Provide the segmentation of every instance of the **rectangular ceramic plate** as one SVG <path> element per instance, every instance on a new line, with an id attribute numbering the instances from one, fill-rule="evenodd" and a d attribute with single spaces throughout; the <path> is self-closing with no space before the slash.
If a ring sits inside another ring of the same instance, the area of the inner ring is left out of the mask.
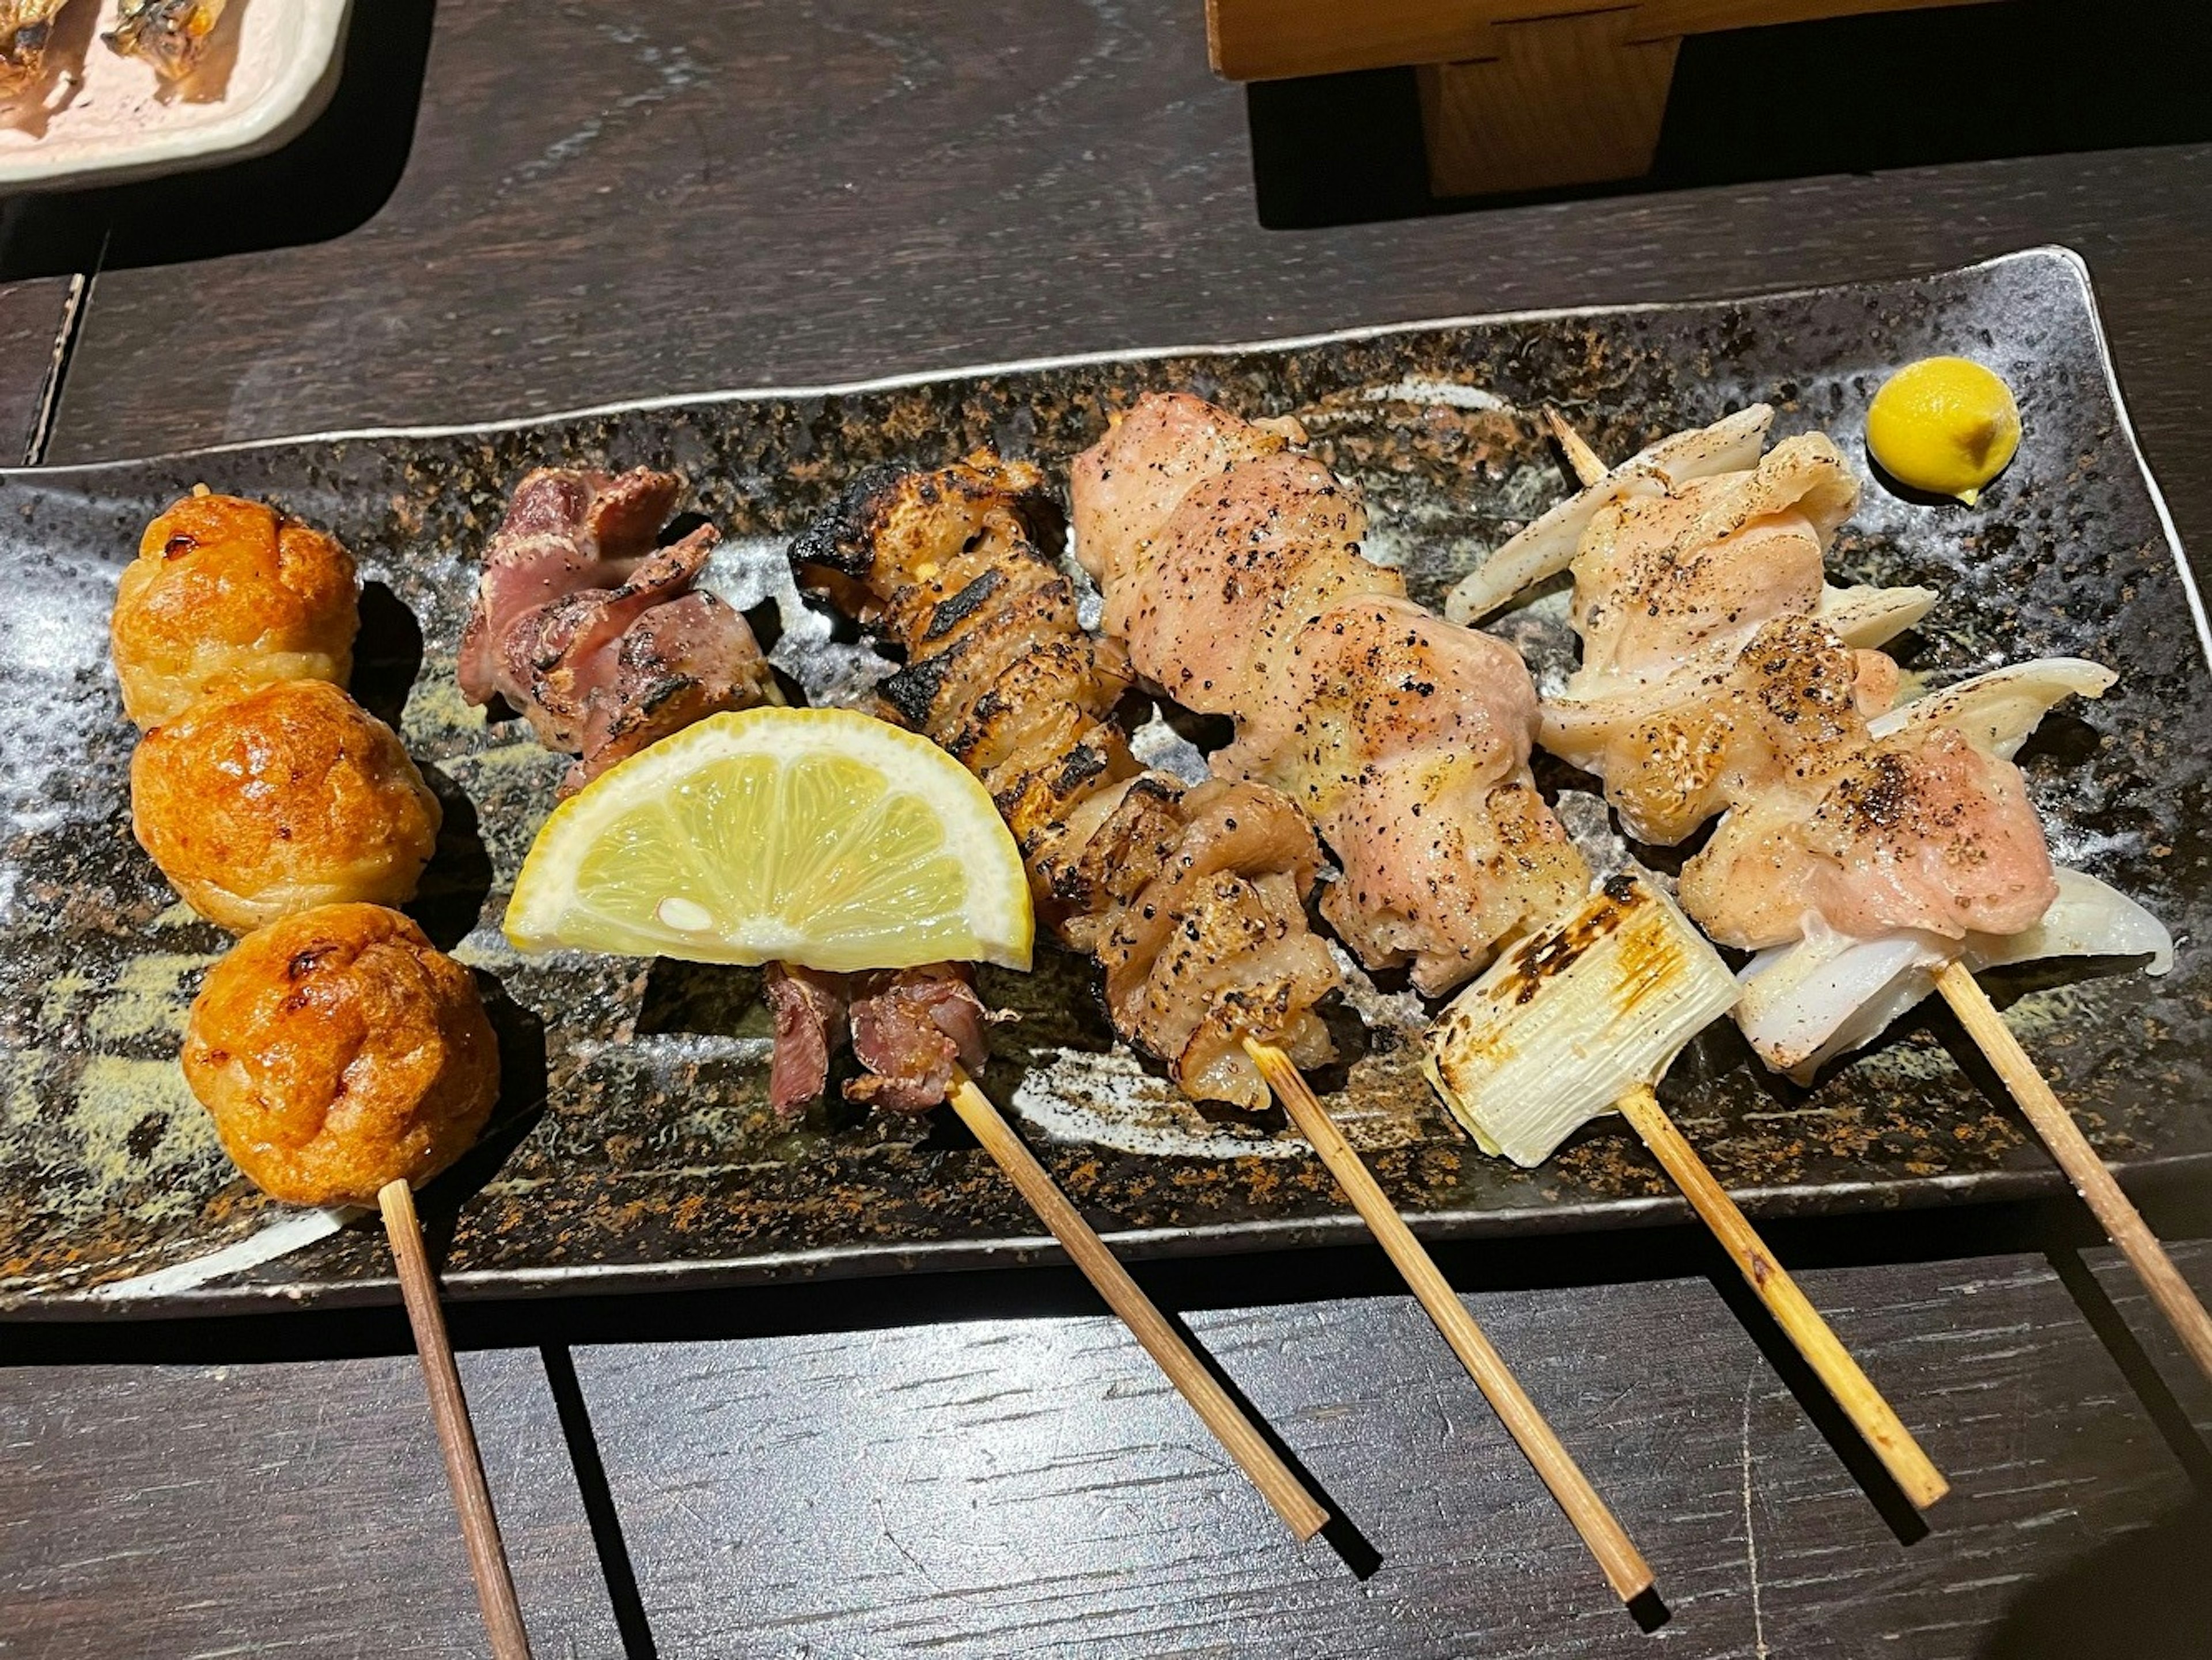
<path id="1" fill-rule="evenodd" d="M 100 38 L 115 26 L 118 0 L 71 0 L 55 19 L 42 82 L 0 103 L 0 187 L 77 188 L 204 167 L 263 154 L 289 141 L 322 111 L 337 82 L 343 28 L 351 0 L 231 0 L 192 76 L 176 84 L 165 83 L 144 61 L 112 52 Z"/>
<path id="2" fill-rule="evenodd" d="M 776 661 L 817 694 L 852 681 L 857 650 L 796 604 L 781 573 L 782 542 L 868 464 L 941 464 L 981 443 L 1063 467 L 1140 390 L 1188 387 L 1250 415 L 1293 413 L 1370 502 L 1375 556 L 1402 564 L 1417 594 L 1435 601 L 1463 569 L 1567 488 L 1534 412 L 1553 401 L 1608 455 L 1764 398 L 1784 431 L 1826 429 L 1861 468 L 1863 410 L 1887 372 L 1929 352 L 1966 352 L 1999 368 L 2019 393 L 2027 434 L 2017 459 L 1975 509 L 1907 503 L 1874 483 L 1834 551 L 1838 580 L 1932 584 L 1944 602 L 1901 652 L 1931 682 L 2037 654 L 2083 654 L 2124 672 L 2113 693 L 2051 720 L 2022 758 L 2058 854 L 2136 894 L 2179 937 L 2179 965 L 2161 981 L 2121 964 L 1995 982 L 2027 1044 L 2124 1171 L 2173 1171 L 2212 1161 L 2204 931 L 2212 706 L 2202 608 L 2118 400 L 2081 264 L 2045 249 L 1931 277 L 1705 304 L 1432 322 L 1256 346 L 1113 356 L 843 387 L 659 401 L 491 428 L 314 436 L 124 464 L 0 474 L 0 555 L 11 578 L 0 618 L 0 1306 L 21 1316 L 135 1315 L 389 1297 L 386 1255 L 374 1228 L 352 1226 L 223 1278 L 177 1265 L 258 1239 L 281 1216 L 229 1168 L 173 1059 L 190 996 L 226 939 L 179 906 L 130 836 L 125 772 L 133 735 L 119 715 L 105 636 L 114 581 L 149 518 L 194 483 L 265 498 L 342 536 L 371 578 L 356 693 L 392 715 L 447 802 L 447 835 L 416 910 L 435 937 L 495 978 L 509 1078 L 501 1132 L 425 1197 L 452 1225 L 446 1285 L 463 1296 L 676 1286 L 1025 1261 L 1050 1249 L 991 1164 L 951 1127 L 825 1109 L 787 1132 L 765 1110 L 766 1021 L 750 972 L 573 957 L 520 961 L 496 931 L 506 891 L 566 764 L 459 700 L 453 660 L 480 550 L 513 483 L 532 465 L 672 465 L 730 538 L 714 579 L 765 623 L 782 605 Z M 1024 1016 L 1000 1031 L 988 1079 L 1076 1200 L 1126 1251 L 1184 1254 L 1347 1240 L 1357 1234 L 1325 1177 L 1277 1121 L 1200 1115 L 1109 1042 L 1087 965 L 1044 951 L 1036 976 L 985 975 L 987 995 Z M 1941 1013 L 1925 1009 L 1808 1091 L 1767 1076 L 1726 1025 L 1698 1041 L 1662 1091 L 1722 1177 L 1765 1214 L 1927 1205 L 2051 1190 L 2057 1178 Z M 1674 1218 L 1680 1205 L 1620 1121 L 1601 1120 L 1534 1172 L 1482 1158 L 1435 1107 L 1413 1065 L 1412 999 L 1360 987 L 1329 1093 L 1395 1196 L 1433 1236 L 1587 1228 Z M 1500 624 L 1554 680 L 1571 649 L 1556 591 Z M 1619 855 L 1595 800 L 1555 775 L 1568 822 L 1601 858 Z"/>

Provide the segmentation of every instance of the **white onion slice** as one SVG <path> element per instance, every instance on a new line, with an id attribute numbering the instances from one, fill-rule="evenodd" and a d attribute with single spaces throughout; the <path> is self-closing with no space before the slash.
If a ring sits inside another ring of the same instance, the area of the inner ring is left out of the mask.
<path id="1" fill-rule="evenodd" d="M 1954 728 L 1977 745 L 2003 758 L 2010 758 L 2051 708 L 2071 695 L 2098 699 L 2118 678 L 2113 671 L 2085 659 L 2063 657 L 2029 660 L 1970 678 L 1906 703 L 1869 723 L 1869 736 L 1885 739 L 1917 726 L 1939 725 Z"/>
<path id="2" fill-rule="evenodd" d="M 1453 623 L 1469 626 L 1498 610 L 1522 591 L 1568 568 L 1592 521 L 1603 508 L 1633 495 L 1656 495 L 1689 480 L 1756 468 L 1774 412 L 1767 404 L 1754 404 L 1706 428 L 1668 435 L 1622 464 L 1595 483 L 1553 507 L 1493 551 L 1484 562 L 1457 585 L 1445 601 L 1445 615 Z"/>
<path id="3" fill-rule="evenodd" d="M 2057 870 L 2058 897 L 2036 926 L 2012 935 L 1970 934 L 1961 942 L 1911 929 L 1868 940 L 1843 935 L 1810 917 L 1803 939 L 1761 952 L 1743 969 L 1736 1018 L 1751 1045 L 1770 1067 L 1807 1084 L 1826 1061 L 1872 1040 L 1932 991 L 1937 972 L 1955 954 L 1972 969 L 2064 957 L 2149 957 L 2147 973 L 2163 976 L 2173 964 L 2172 936 L 2153 915 L 2130 897 L 2084 872 Z"/>
<path id="4" fill-rule="evenodd" d="M 1853 648 L 1871 649 L 1878 647 L 1920 622 L 1941 599 L 1937 590 L 1917 587 L 1887 588 L 1863 586 L 1844 588 L 1825 587 L 1814 617 Z"/>

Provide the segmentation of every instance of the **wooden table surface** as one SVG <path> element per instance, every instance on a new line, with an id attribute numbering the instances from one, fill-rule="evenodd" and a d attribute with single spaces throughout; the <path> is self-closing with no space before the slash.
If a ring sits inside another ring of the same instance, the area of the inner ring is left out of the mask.
<path id="1" fill-rule="evenodd" d="M 1368 1253 L 1320 1253 L 1148 1268 L 1146 1276 L 1355 1527 L 1343 1548 L 1293 1547 L 1121 1333 L 1063 1271 L 605 1303 L 457 1308 L 453 1324 L 539 1655 L 1598 1656 L 2150 1656 L 2212 1651 L 2212 1401 L 2109 1252 L 2057 1206 L 1778 1229 L 1775 1243 L 1955 1484 L 1924 1537 L 1897 1514 L 1708 1244 L 1684 1232 L 1452 1250 L 1446 1267 L 1656 1566 L 1673 1621 L 1651 1637 L 1626 1619 L 1432 1330 Z M 0 453 L 76 461 L 288 432 L 524 415 L 642 394 L 842 378 L 1112 347 L 1264 337 L 1431 313 L 1700 295 L 1923 270 L 2053 240 L 2088 258 L 2132 410 L 2186 540 L 2212 547 L 2212 443 L 2197 420 L 2212 352 L 2212 146 L 2075 155 L 1279 233 L 1256 222 L 1243 94 L 1207 74 L 1196 0 L 779 0 L 771 4 L 450 3 L 436 12 L 412 146 L 389 202 L 356 230 L 313 245 L 95 273 L 79 316 L 62 276 L 0 288 Z M 0 1325 L 0 1657 L 468 1655 L 484 1651 L 404 1325 L 379 1313 L 99 1329 Z M 222 184 L 175 181 L 159 204 L 181 220 Z M 50 432 L 40 420 L 50 361 L 75 325 Z M 2203 1228 L 2201 1195 L 2161 1195 L 2168 1225 Z M 360 31 L 425 15 L 413 5 L 356 8 Z M 84 215 L 144 213 L 145 193 L 94 198 Z M 2212 1290 L 2212 1244 L 2179 1253 Z"/>

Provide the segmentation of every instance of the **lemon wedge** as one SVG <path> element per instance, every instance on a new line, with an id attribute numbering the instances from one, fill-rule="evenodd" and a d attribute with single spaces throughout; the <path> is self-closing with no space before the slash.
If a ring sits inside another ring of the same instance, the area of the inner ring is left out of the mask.
<path id="1" fill-rule="evenodd" d="M 777 960 L 835 973 L 969 960 L 1028 969 L 1033 939 L 1032 903 L 1018 848 L 985 789 L 962 765 L 921 737 L 850 710 L 764 708 L 710 716 L 625 759 L 558 807 L 542 828 L 516 881 L 504 922 L 507 939 L 526 952 L 564 946 L 616 954 L 746 964 Z"/>
<path id="2" fill-rule="evenodd" d="M 1911 488 L 1954 496 L 1972 506 L 1980 492 L 2014 459 L 2021 435 L 2021 416 L 2012 393 L 2002 377 L 1978 363 L 1956 357 L 1939 356 L 1916 361 L 1892 375 L 1877 392 L 1867 416 L 1867 441 L 1874 457 L 1893 478 Z"/>

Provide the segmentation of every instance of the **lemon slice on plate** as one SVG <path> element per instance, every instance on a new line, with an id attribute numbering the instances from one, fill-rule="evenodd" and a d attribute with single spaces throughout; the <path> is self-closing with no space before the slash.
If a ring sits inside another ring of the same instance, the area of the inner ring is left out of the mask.
<path id="1" fill-rule="evenodd" d="M 524 952 L 567 946 L 609 953 L 745 964 L 781 961 L 831 972 L 902 968 L 942 961 L 982 961 L 1026 970 L 1030 959 L 1034 921 L 1030 892 L 1017 847 L 982 785 L 951 757 L 921 737 L 850 710 L 769 708 L 712 715 L 625 759 L 558 807 L 540 830 L 515 884 L 504 924 L 508 939 Z"/>

